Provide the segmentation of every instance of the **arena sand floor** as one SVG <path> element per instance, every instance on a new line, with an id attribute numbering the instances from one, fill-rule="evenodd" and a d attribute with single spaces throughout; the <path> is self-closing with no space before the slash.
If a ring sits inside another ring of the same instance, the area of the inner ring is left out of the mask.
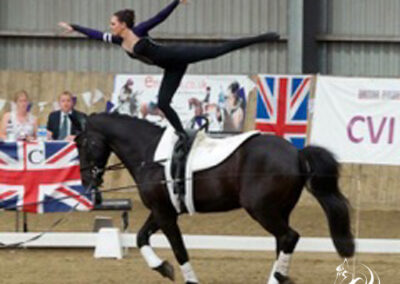
<path id="1" fill-rule="evenodd" d="M 170 283 L 148 268 L 137 249 L 130 249 L 123 260 L 101 259 L 93 259 L 93 249 L 8 249 L 0 251 L 0 271 L 2 278 L 1 283 L 13 284 L 20 283 L 160 283 Z M 220 251 L 190 250 L 191 261 L 202 283 L 265 283 L 274 257 L 274 252 L 242 252 Z M 180 223 L 182 231 L 187 234 L 267 236 L 269 235 L 242 210 L 238 210 L 228 213 L 182 216 Z M 310 253 L 296 252 L 292 262 L 291 275 L 297 283 L 334 283 L 336 278 L 336 267 L 344 261 L 334 253 Z M 400 238 L 400 211 L 374 211 L 362 210 L 359 215 L 360 226 L 359 236 L 365 238 Z M 329 234 L 324 214 L 319 207 L 299 206 L 294 210 L 290 223 L 304 237 L 328 237 Z M 400 256 L 393 254 L 357 254 L 357 268 L 362 263 L 378 272 L 382 284 L 400 284 Z M 66 231 L 87 232 L 92 230 L 94 216 L 112 216 L 115 224 L 120 224 L 119 212 L 91 212 L 89 213 L 72 213 L 67 220 L 58 226 L 54 231 Z M 135 205 L 131 214 L 129 232 L 136 232 L 144 221 L 148 213 L 135 193 L 112 194 L 114 198 L 131 196 Z M 49 225 L 61 216 L 61 214 L 48 214 L 44 215 L 29 215 L 29 224 L 31 232 L 45 230 Z M 14 231 L 14 212 L 0 212 L 0 231 Z M 179 268 L 170 250 L 158 249 L 157 253 L 174 265 L 177 279 L 175 283 L 182 283 Z M 357 214 L 353 213 L 353 219 Z"/>

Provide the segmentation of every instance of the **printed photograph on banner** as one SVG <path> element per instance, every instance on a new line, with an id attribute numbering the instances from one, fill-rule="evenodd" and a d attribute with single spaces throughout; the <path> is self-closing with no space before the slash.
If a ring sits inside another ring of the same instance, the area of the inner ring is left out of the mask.
<path id="1" fill-rule="evenodd" d="M 270 75 L 259 75 L 257 78 L 257 96 L 256 129 L 268 134 L 271 134 L 283 137 L 289 141 L 299 149 L 304 148 L 306 144 L 308 117 L 308 106 L 310 98 L 311 82 L 311 76 Z"/>
<path id="2" fill-rule="evenodd" d="M 203 125 L 208 119 L 209 125 L 209 131 L 222 132 L 238 132 L 242 131 L 245 117 L 248 94 L 255 88 L 255 84 L 246 76 L 236 75 L 221 75 L 211 76 L 189 75 L 184 77 L 172 101 L 172 106 L 177 112 L 185 128 L 190 129 L 197 129 Z M 115 78 L 113 95 L 111 101 L 107 102 L 107 112 L 116 112 L 149 120 L 162 126 L 166 126 L 167 122 L 162 112 L 157 105 L 158 97 L 158 93 L 162 79 L 162 75 L 117 75 Z"/>

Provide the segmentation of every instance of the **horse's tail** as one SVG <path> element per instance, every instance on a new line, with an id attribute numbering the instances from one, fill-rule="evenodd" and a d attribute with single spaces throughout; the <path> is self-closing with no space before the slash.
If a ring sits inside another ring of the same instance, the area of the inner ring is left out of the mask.
<path id="1" fill-rule="evenodd" d="M 328 219 L 331 236 L 338 253 L 343 257 L 348 257 L 353 256 L 355 250 L 354 239 L 350 229 L 350 218 L 348 200 L 341 193 L 338 185 L 339 173 L 339 165 L 332 153 L 323 148 L 314 146 L 309 146 L 300 151 L 300 158 L 302 167 L 302 171 L 310 182 L 311 188 L 307 187 L 312 194 L 318 201 L 322 207 Z"/>

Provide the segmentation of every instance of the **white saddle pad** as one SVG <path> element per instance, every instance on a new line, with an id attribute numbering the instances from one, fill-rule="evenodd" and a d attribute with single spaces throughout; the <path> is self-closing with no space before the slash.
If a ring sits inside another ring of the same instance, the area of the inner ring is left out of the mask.
<path id="1" fill-rule="evenodd" d="M 210 138 L 204 131 L 197 132 L 197 134 L 187 158 L 185 177 L 185 187 L 186 191 L 185 200 L 185 204 L 190 215 L 194 214 L 196 212 L 193 200 L 193 176 L 195 172 L 211 168 L 220 164 L 226 160 L 240 145 L 250 138 L 260 133 L 257 131 L 252 131 L 230 137 L 219 139 Z M 178 139 L 173 128 L 167 128 L 164 133 L 155 152 L 154 161 L 160 163 L 164 166 L 165 177 L 167 181 L 167 186 L 171 201 L 179 214 L 181 210 L 178 200 L 178 195 L 173 193 L 173 184 L 170 169 L 174 146 Z"/>

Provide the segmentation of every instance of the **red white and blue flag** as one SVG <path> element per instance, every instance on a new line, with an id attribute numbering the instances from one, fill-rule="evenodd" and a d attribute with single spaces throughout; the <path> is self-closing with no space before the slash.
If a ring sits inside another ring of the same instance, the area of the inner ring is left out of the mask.
<path id="1" fill-rule="evenodd" d="M 0 143 L 0 208 L 9 209 L 15 209 L 27 212 L 37 213 L 56 212 L 64 212 L 69 211 L 73 208 L 80 211 L 86 211 L 93 208 L 93 203 L 90 196 L 82 185 L 81 181 L 78 152 L 75 144 L 66 142 L 57 142 L 37 142 L 30 143 L 24 142 L 4 143 Z"/>
<path id="2" fill-rule="evenodd" d="M 299 150 L 305 146 L 307 133 L 308 103 L 310 95 L 311 83 L 311 76 L 279 76 L 261 75 L 257 77 L 257 87 L 258 87 L 257 102 L 256 129 L 266 133 L 283 137 L 293 143 Z"/>

